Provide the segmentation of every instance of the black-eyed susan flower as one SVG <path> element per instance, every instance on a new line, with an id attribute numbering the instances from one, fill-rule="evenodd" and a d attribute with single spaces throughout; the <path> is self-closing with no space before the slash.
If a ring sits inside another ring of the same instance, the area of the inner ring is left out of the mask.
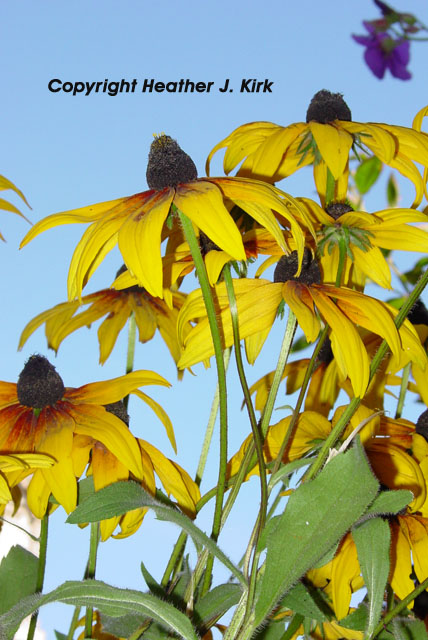
<path id="1" fill-rule="evenodd" d="M 30 208 L 31 208 L 21 190 L 16 187 L 13 183 L 4 176 L 0 175 L 0 191 L 8 190 L 12 190 L 15 194 L 19 196 L 24 203 Z M 30 222 L 23 213 L 7 200 L 0 198 L 0 210 L 4 210 L 12 212 L 22 217 L 28 222 Z M 4 238 L 0 232 L 0 239 L 4 241 Z"/>
<path id="2" fill-rule="evenodd" d="M 333 352 L 341 379 L 350 378 L 355 397 L 362 397 L 366 391 L 369 379 L 369 357 L 356 325 L 380 336 L 387 341 L 392 353 L 392 366 L 398 370 L 410 361 L 415 362 L 424 370 L 427 361 L 426 354 L 412 325 L 406 320 L 398 331 L 394 323 L 397 311 L 385 303 L 351 289 L 320 283 L 320 270 L 315 261 L 306 250 L 300 277 L 296 277 L 297 256 L 293 254 L 281 258 L 275 271 L 275 281 L 242 279 L 234 281 L 237 302 L 240 336 L 242 340 L 257 333 L 265 338 L 275 319 L 279 305 L 282 300 L 292 309 L 308 342 L 313 342 L 318 338 L 321 328 L 321 319 L 329 328 L 329 335 Z M 178 367 L 187 367 L 210 357 L 214 351 L 210 337 L 208 322 L 204 317 L 203 300 L 198 289 L 190 294 L 179 315 L 178 330 L 184 349 Z M 233 336 L 227 292 L 221 283 L 214 288 L 225 347 L 233 345 Z M 181 326 L 195 318 L 199 319 L 197 326 L 181 338 Z M 264 342 L 259 341 L 258 350 Z"/>
<path id="3" fill-rule="evenodd" d="M 292 174 L 301 167 L 313 164 L 315 181 L 321 200 L 326 200 L 327 168 L 336 183 L 334 198 L 344 200 L 347 194 L 350 150 L 354 148 L 371 153 L 412 181 L 416 188 L 415 207 L 421 202 L 424 193 L 425 183 L 415 163 L 428 167 L 428 136 L 413 129 L 379 123 L 360 123 L 351 121 L 351 111 L 341 95 L 322 90 L 313 97 L 306 115 L 306 123 L 300 122 L 285 127 L 266 122 L 254 122 L 239 127 L 214 147 L 207 159 L 207 175 L 212 157 L 218 150 L 226 148 L 223 166 L 227 175 L 242 162 L 237 175 L 274 182 Z"/>
<path id="4" fill-rule="evenodd" d="M 92 438 L 75 437 L 73 449 L 73 457 L 75 461 L 80 457 L 85 467 L 91 451 L 90 464 L 86 474 L 93 477 L 95 491 L 97 491 L 117 481 L 137 480 L 147 492 L 153 495 L 157 492 L 155 474 L 159 478 L 166 493 L 173 496 L 177 501 L 178 507 L 190 517 L 194 518 L 196 514 L 196 504 L 200 498 L 199 488 L 186 471 L 179 465 L 168 458 L 156 448 L 145 440 L 137 439 L 142 468 L 142 477 L 136 478 L 131 469 L 118 458 L 112 450 L 107 448 L 103 443 Z M 141 524 L 147 509 L 140 508 L 118 517 L 113 517 L 100 523 L 100 531 L 102 540 L 109 538 L 114 532 L 119 524 L 120 532 L 113 537 L 122 538 L 132 535 Z M 122 402 L 116 402 L 105 406 L 106 409 L 129 427 L 129 417 Z"/>
<path id="5" fill-rule="evenodd" d="M 100 364 L 104 364 L 110 355 L 120 332 L 132 314 L 134 315 L 140 342 L 144 343 L 152 339 L 158 329 L 176 363 L 179 359 L 180 349 L 176 335 L 176 326 L 178 314 L 186 296 L 178 292 L 172 292 L 164 299 L 156 298 L 141 287 L 132 284 L 118 290 L 114 289 L 105 289 L 82 297 L 81 301 L 75 300 L 59 304 L 52 308 L 39 314 L 28 323 L 21 334 L 18 349 L 22 347 L 35 330 L 45 323 L 45 333 L 49 347 L 57 352 L 62 341 L 74 331 L 84 326 L 88 326 L 106 315 L 98 330 L 100 356 Z M 121 268 L 118 277 L 123 272 Z"/>
<path id="6" fill-rule="evenodd" d="M 381 249 L 411 251 L 428 253 L 428 231 L 411 225 L 411 223 L 426 223 L 428 219 L 427 215 L 413 209 L 388 209 L 372 213 L 355 211 L 348 204 L 339 202 L 330 204 L 324 209 L 310 199 L 300 198 L 299 202 L 306 208 L 308 216 L 316 233 L 316 244 L 312 245 L 317 252 L 324 283 L 335 283 L 339 261 L 339 243 L 343 242 L 346 247 L 343 282 L 349 286 L 356 285 L 364 286 L 367 278 L 385 288 L 391 288 L 391 273 Z M 312 243 L 309 236 L 307 242 Z"/>
<path id="7" fill-rule="evenodd" d="M 149 190 L 132 196 L 52 215 L 37 223 L 21 242 L 21 248 L 41 232 L 57 225 L 80 222 L 91 223 L 76 248 L 70 266 L 68 281 L 68 295 L 70 300 L 81 296 L 82 288 L 109 251 L 117 244 L 127 267 L 138 283 L 154 296 L 163 298 L 163 278 L 161 244 L 170 231 L 169 227 L 178 226 L 174 214 L 176 208 L 190 218 L 194 225 L 222 250 L 236 260 L 245 260 L 246 256 L 242 241 L 241 232 L 228 210 L 235 204 L 244 211 L 259 225 L 267 229 L 285 253 L 289 252 L 278 222 L 273 212 L 285 220 L 296 243 L 299 256 L 303 255 L 304 237 L 297 220 L 306 214 L 292 197 L 263 182 L 242 178 L 197 178 L 196 168 L 192 160 L 169 136 L 161 135 L 152 142 L 147 171 L 147 179 Z"/>
<path id="8" fill-rule="evenodd" d="M 29 507 L 37 517 L 43 517 L 50 494 L 69 512 L 76 508 L 77 484 L 72 455 L 74 434 L 86 436 L 99 441 L 108 449 L 139 479 L 143 477 L 142 463 L 137 441 L 121 420 L 107 411 L 103 405 L 118 401 L 130 393 L 141 393 L 137 387 L 149 384 L 169 386 L 168 381 L 152 371 L 138 371 L 110 380 L 92 383 L 76 388 L 65 388 L 60 376 L 45 357 L 37 355 L 30 357 L 20 375 L 17 384 L 0 381 L 0 450 L 8 454 L 33 452 L 49 454 L 56 462 L 54 466 L 36 471 L 29 485 L 28 494 Z"/>

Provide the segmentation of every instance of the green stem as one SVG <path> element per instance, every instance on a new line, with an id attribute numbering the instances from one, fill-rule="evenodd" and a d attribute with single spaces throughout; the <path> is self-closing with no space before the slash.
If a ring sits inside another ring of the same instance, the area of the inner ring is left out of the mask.
<path id="1" fill-rule="evenodd" d="M 404 405 L 408 382 L 410 371 L 410 363 L 408 363 L 403 370 L 401 383 L 400 388 L 400 392 L 396 410 L 395 419 L 401 418 L 402 413 Z"/>
<path id="2" fill-rule="evenodd" d="M 90 524 L 90 544 L 89 555 L 86 573 L 86 578 L 93 579 L 95 578 L 97 554 L 99 539 L 99 522 L 95 522 Z M 92 631 L 93 609 L 92 607 L 86 607 L 85 626 L 85 638 L 92 638 Z"/>
<path id="3" fill-rule="evenodd" d="M 255 594 L 259 554 L 257 551 L 257 544 L 265 525 L 268 499 L 267 486 L 266 471 L 263 452 L 263 439 L 259 429 L 246 378 L 242 358 L 239 331 L 239 322 L 237 304 L 229 265 L 226 265 L 223 271 L 224 279 L 228 295 L 231 314 L 234 342 L 234 349 L 238 373 L 246 404 L 250 421 L 259 469 L 261 493 L 260 509 L 257 518 L 255 534 L 251 542 L 254 551 L 251 571 L 248 597 L 246 611 L 246 617 L 250 616 Z"/>
<path id="4" fill-rule="evenodd" d="M 297 325 L 296 317 L 290 307 L 289 309 L 286 327 L 272 383 L 262 415 L 261 420 L 261 429 L 263 437 L 265 437 L 268 429 L 279 387 L 290 352 Z"/>
<path id="5" fill-rule="evenodd" d="M 217 541 L 221 526 L 224 493 L 226 489 L 227 459 L 227 400 L 226 375 L 223 357 L 223 347 L 217 320 L 213 297 L 205 266 L 191 220 L 174 205 L 174 210 L 179 216 L 185 238 L 188 243 L 199 281 L 206 309 L 211 332 L 217 369 L 220 403 L 219 411 L 220 417 L 220 447 L 218 479 L 214 514 L 211 535 L 212 539 Z M 207 588 L 211 576 L 213 559 L 211 555 L 208 560 L 203 590 Z"/>
<path id="6" fill-rule="evenodd" d="M 428 577 L 419 585 L 407 596 L 398 603 L 394 608 L 387 612 L 385 616 L 381 620 L 377 626 L 374 630 L 369 639 L 375 638 L 386 626 L 390 621 L 402 611 L 421 593 L 427 589 L 428 585 Z"/>
<path id="7" fill-rule="evenodd" d="M 126 374 L 127 374 L 133 371 L 135 351 L 136 335 L 136 321 L 134 312 L 132 312 L 129 319 L 128 330 L 128 345 L 127 349 L 126 370 Z M 129 394 L 122 400 L 126 410 L 128 408 L 129 398 Z"/>
<path id="8" fill-rule="evenodd" d="M 219 408 L 219 387 L 218 383 L 214 397 L 202 447 L 198 466 L 195 477 L 195 482 L 199 487 L 202 479 L 205 468 L 208 454 L 211 444 L 213 432 Z M 167 566 L 165 570 L 160 584 L 165 588 L 172 575 L 181 561 L 188 535 L 182 532 L 179 537 L 175 545 Z M 203 496 L 196 506 L 197 513 L 210 499 L 216 495 L 216 489 Z M 224 351 L 224 361 L 225 371 L 227 371 L 230 359 L 231 351 L 229 348 Z M 202 500 L 206 497 L 206 501 Z"/>
<path id="9" fill-rule="evenodd" d="M 46 565 L 48 534 L 48 516 L 47 512 L 41 521 L 40 535 L 39 538 L 40 542 L 37 575 L 35 593 L 40 593 L 43 589 Z M 38 611 L 36 611 L 31 618 L 27 635 L 27 640 L 33 640 L 36 628 L 38 616 Z"/>
<path id="10" fill-rule="evenodd" d="M 67 640 L 73 640 L 74 633 L 77 627 L 80 615 L 81 608 L 80 606 L 76 606 L 74 610 L 72 618 L 67 636 Z"/>

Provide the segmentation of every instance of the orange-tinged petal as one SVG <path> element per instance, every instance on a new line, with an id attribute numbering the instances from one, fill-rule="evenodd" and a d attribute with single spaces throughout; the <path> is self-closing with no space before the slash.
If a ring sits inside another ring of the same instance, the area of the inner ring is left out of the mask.
<path id="1" fill-rule="evenodd" d="M 349 152 L 353 143 L 353 136 L 333 124 L 322 124 L 313 121 L 309 123 L 309 127 L 320 153 L 330 170 L 336 181 L 344 171 L 348 161 L 349 156 Z"/>
<path id="2" fill-rule="evenodd" d="M 413 493 L 414 497 L 413 501 L 409 504 L 408 509 L 413 512 L 418 510 L 425 502 L 427 495 L 425 480 L 419 465 L 416 460 L 406 453 L 404 449 L 387 441 L 387 439 L 383 439 L 375 438 L 374 441 L 368 443 L 366 448 L 370 462 L 376 474 L 382 483 L 392 489 L 408 489 Z"/>
<path id="3" fill-rule="evenodd" d="M 171 187 L 159 192 L 153 192 L 146 200 L 143 207 L 125 220 L 120 229 L 118 236 L 118 244 L 126 265 L 130 271 L 137 279 L 139 284 L 156 297 L 162 298 L 163 292 L 163 285 L 161 247 L 162 228 L 167 217 L 174 197 L 174 191 Z"/>
<path id="4" fill-rule="evenodd" d="M 69 401 L 77 404 L 81 403 L 99 405 L 109 404 L 123 399 L 127 395 L 142 386 L 153 384 L 170 387 L 170 383 L 157 373 L 149 370 L 138 370 L 116 378 L 100 382 L 90 383 L 78 388 L 67 388 L 65 397 Z"/>
<path id="5" fill-rule="evenodd" d="M 236 260 L 245 260 L 246 256 L 241 235 L 231 216 L 224 205 L 222 194 L 218 187 L 207 180 L 195 181 L 182 186 L 178 186 L 174 200 L 174 204 L 221 249 L 232 256 Z"/>
<path id="6" fill-rule="evenodd" d="M 137 441 L 123 422 L 113 414 L 108 412 L 103 407 L 92 405 L 70 405 L 69 413 L 73 418 L 75 422 L 75 433 L 89 436 L 99 441 L 117 457 L 119 461 L 131 471 L 137 479 L 141 479 L 143 476 L 142 464 Z"/>

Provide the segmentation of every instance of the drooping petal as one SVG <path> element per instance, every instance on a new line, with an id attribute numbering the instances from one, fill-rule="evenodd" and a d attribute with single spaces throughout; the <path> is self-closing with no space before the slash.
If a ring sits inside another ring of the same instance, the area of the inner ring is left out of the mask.
<path id="1" fill-rule="evenodd" d="M 309 288 L 305 285 L 294 281 L 289 281 L 283 284 L 282 291 L 283 298 L 293 311 L 296 316 L 300 326 L 306 337 L 309 342 L 313 342 L 318 336 L 320 329 L 320 325 L 319 320 L 315 312 L 313 301 Z"/>
<path id="2" fill-rule="evenodd" d="M 77 405 L 69 405 L 69 412 L 75 422 L 75 433 L 92 437 L 95 440 L 99 441 L 117 457 L 120 462 L 132 472 L 137 479 L 141 479 L 143 476 L 142 464 L 137 441 L 123 422 L 113 414 L 106 411 L 103 407 L 88 404 Z"/>
<path id="3" fill-rule="evenodd" d="M 216 185 L 217 179 L 214 184 L 206 180 L 200 180 L 188 184 L 182 187 L 178 186 L 174 199 L 174 203 L 180 211 L 190 218 L 195 225 L 199 228 L 220 248 L 237 260 L 245 260 L 246 256 L 241 235 L 231 216 L 225 207 L 220 189 Z"/>
<path id="4" fill-rule="evenodd" d="M 109 314 L 101 324 L 97 333 L 99 341 L 100 351 L 100 356 L 99 360 L 101 365 L 105 362 L 111 353 L 116 342 L 118 336 L 128 320 L 131 313 L 131 310 L 127 303 L 126 299 L 122 300 L 118 300 L 112 307 Z"/>
<path id="5" fill-rule="evenodd" d="M 20 244 L 20 248 L 24 247 L 25 245 L 42 232 L 47 230 L 56 226 L 73 223 L 86 222 L 86 223 L 101 219 L 105 214 L 118 207 L 125 204 L 128 198 L 122 198 L 116 200 L 99 203 L 76 209 L 50 215 L 35 224 L 26 235 Z"/>
<path id="6" fill-rule="evenodd" d="M 51 492 L 50 488 L 46 482 L 41 471 L 36 471 L 31 480 L 27 490 L 27 503 L 31 511 L 37 518 L 42 519 L 45 515 L 48 507 L 48 503 Z"/>
<path id="7" fill-rule="evenodd" d="M 349 156 L 349 152 L 353 143 L 353 136 L 333 124 L 321 124 L 313 121 L 309 123 L 309 127 L 320 153 L 330 170 L 335 180 L 338 180 L 343 173 L 348 162 Z"/>
<path id="8" fill-rule="evenodd" d="M 18 402 L 16 383 L 12 383 L 0 381 L 0 408 L 6 407 L 12 404 L 14 404 Z"/>
<path id="9" fill-rule="evenodd" d="M 163 298 L 162 275 L 161 242 L 162 229 L 169 212 L 174 195 L 174 190 L 169 187 L 160 192 L 149 192 L 151 197 L 147 197 L 142 208 L 127 218 L 121 227 L 118 236 L 118 245 L 125 263 L 132 275 L 136 276 L 139 284 L 156 297 Z"/>
<path id="10" fill-rule="evenodd" d="M 158 450 L 146 441 L 139 440 L 141 446 L 149 456 L 153 464 L 155 472 L 159 477 L 168 495 L 172 494 L 176 499 L 181 508 L 191 517 L 195 517 L 196 513 L 195 507 L 200 497 L 199 488 L 192 480 L 185 470 L 176 463 L 168 459 Z"/>
<path id="11" fill-rule="evenodd" d="M 165 411 L 160 404 L 146 394 L 136 389 L 133 393 L 145 402 L 151 408 L 161 421 L 164 426 L 169 440 L 173 448 L 175 453 L 177 453 L 176 441 L 172 423 L 169 417 Z"/>
<path id="12" fill-rule="evenodd" d="M 163 377 L 153 371 L 145 370 L 138 370 L 116 378 L 100 382 L 90 383 L 78 388 L 68 388 L 66 392 L 66 397 L 68 401 L 75 403 L 87 403 L 97 405 L 103 405 L 112 403 L 121 400 L 127 395 L 139 387 L 152 384 L 170 387 L 171 385 Z"/>

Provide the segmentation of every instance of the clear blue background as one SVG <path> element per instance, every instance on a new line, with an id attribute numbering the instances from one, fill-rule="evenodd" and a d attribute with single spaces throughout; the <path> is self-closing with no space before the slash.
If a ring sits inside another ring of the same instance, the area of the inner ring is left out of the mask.
<path id="1" fill-rule="evenodd" d="M 257 2 L 250 0 L 208 2 L 160 0 L 157 4 L 141 0 L 77 0 L 70 2 L 24 0 L 3 4 L 0 47 L 2 62 L 2 149 L 0 171 L 23 190 L 33 209 L 27 212 L 15 196 L 9 198 L 34 222 L 51 213 L 128 195 L 144 190 L 147 157 L 153 134 L 163 132 L 177 139 L 184 150 L 192 156 L 202 177 L 206 155 L 214 145 L 238 125 L 255 120 L 265 120 L 284 125 L 304 119 L 311 96 L 322 87 L 343 93 L 356 121 L 377 121 L 410 126 L 415 113 L 428 102 L 426 87 L 427 44 L 412 44 L 411 81 L 403 82 L 388 76 L 380 83 L 363 63 L 363 48 L 352 41 L 350 33 L 364 33 L 361 20 L 377 18 L 380 13 L 371 1 L 315 0 Z M 0 229 L 8 241 L 0 247 L 2 265 L 0 330 L 1 341 L 0 380 L 15 381 L 30 354 L 39 352 L 51 358 L 68 387 L 121 375 L 125 368 L 126 338 L 123 334 L 105 367 L 99 368 L 96 328 L 79 330 L 64 342 L 57 357 L 47 351 L 42 329 L 38 331 L 18 354 L 16 349 L 21 329 L 36 314 L 66 299 L 66 277 L 73 250 L 85 228 L 81 225 L 62 226 L 45 233 L 19 252 L 18 245 L 29 225 L 11 213 L 1 213 Z M 101 544 L 98 577 L 116 585 L 145 588 L 139 569 L 140 558 L 160 580 L 168 551 L 179 533 L 149 516 L 137 535 L 127 540 Z M 173 419 L 179 450 L 177 460 L 194 475 L 215 384 L 213 373 L 196 366 L 197 379 L 188 374 L 172 390 L 154 389 L 152 395 L 160 401 Z M 52 517 L 46 589 L 83 575 L 90 532 L 66 525 L 62 508 Z M 236 508 L 219 542 L 235 561 L 239 561 L 242 541 L 248 534 L 260 499 L 255 479 L 244 488 L 241 506 Z M 48 92 L 48 82 L 53 78 L 74 82 L 139 80 L 136 93 L 113 96 L 103 93 L 86 96 Z M 215 83 L 215 90 L 229 77 L 234 93 L 142 93 L 138 90 L 145 78 L 166 82 L 187 79 Z M 131 401 L 132 431 L 159 447 L 166 455 L 175 457 L 161 426 L 139 402 Z M 163 343 L 158 339 L 137 348 L 136 368 L 153 368 L 175 384 L 176 370 Z M 239 393 L 230 395 L 230 452 L 234 452 L 248 432 L 248 423 L 241 411 Z M 42 609 L 40 619 L 50 639 L 54 628 L 66 632 L 72 608 L 55 604 Z M 88 293 L 109 285 L 122 260 L 114 250 L 87 286 Z M 281 330 L 266 345 L 257 369 L 248 371 L 250 383 L 274 367 Z M 310 171 L 302 171 L 279 185 L 294 195 L 315 196 Z M 274 81 L 272 94 L 238 93 L 243 77 Z M 397 2 L 397 9 L 412 11 L 428 24 L 428 9 L 418 1 Z M 215 483 L 216 443 L 203 487 L 206 491 Z M 210 531 L 211 517 L 209 507 L 200 514 L 199 525 Z M 412 189 L 404 189 L 402 206 L 410 206 Z M 385 207 L 382 188 L 371 206 Z M 221 174 L 221 155 L 214 163 L 212 175 Z M 230 388 L 237 389 L 237 378 L 231 365 Z M 188 276 L 188 288 L 196 285 L 193 275 Z"/>

